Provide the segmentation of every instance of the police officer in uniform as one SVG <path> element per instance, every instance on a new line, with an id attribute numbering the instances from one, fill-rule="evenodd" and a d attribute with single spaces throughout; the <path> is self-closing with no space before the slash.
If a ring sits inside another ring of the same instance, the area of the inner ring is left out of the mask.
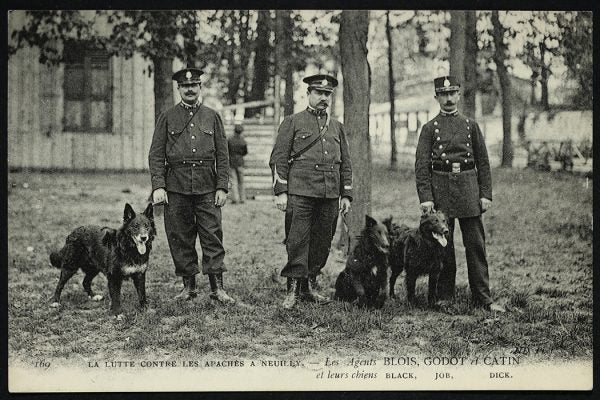
<path id="1" fill-rule="evenodd" d="M 234 135 L 229 138 L 228 142 L 230 166 L 230 174 L 232 202 L 234 204 L 238 202 L 243 204 L 246 200 L 244 180 L 244 158 L 248 153 L 247 143 L 246 142 L 242 135 L 244 129 L 242 123 L 236 123 L 234 127 Z"/>
<path id="2" fill-rule="evenodd" d="M 288 259 L 280 274 L 288 279 L 288 291 L 283 304 L 283 308 L 291 308 L 300 300 L 323 303 L 330 300 L 314 291 L 317 276 L 325 265 L 336 228 L 338 212 L 345 214 L 349 211 L 352 198 L 352 172 L 349 151 L 344 126 L 327 113 L 333 91 L 338 83 L 334 77 L 327 75 L 312 75 L 302 81 L 308 84 L 308 107 L 299 113 L 286 117 L 280 125 L 276 141 L 270 158 L 277 209 L 285 212 L 286 247 Z"/>
<path id="3" fill-rule="evenodd" d="M 223 237 L 221 222 L 221 209 L 227 198 L 229 164 L 227 142 L 221 118 L 215 111 L 201 104 L 199 100 L 202 70 L 194 68 L 185 68 L 175 73 L 172 78 L 177 82 L 182 101 L 162 113 L 157 121 L 149 153 L 149 163 L 154 203 L 165 203 L 164 220 L 166 233 L 177 276 L 182 276 L 184 289 L 176 298 L 189 300 L 197 296 L 195 275 L 199 273 L 198 258 L 195 245 L 198 236 L 202 249 L 202 273 L 208 275 L 211 289 L 210 298 L 223 303 L 235 303 L 234 299 L 227 294 L 223 287 L 224 258 Z"/>
<path id="4" fill-rule="evenodd" d="M 486 258 L 485 237 L 481 214 L 490 208 L 492 203 L 492 186 L 490 168 L 487 151 L 482 133 L 478 125 L 474 120 L 459 113 L 457 107 L 460 95 L 460 85 L 453 76 L 444 76 L 434 79 L 435 97 L 441 108 L 440 113 L 422 127 L 417 147 L 415 166 L 417 190 L 421 208 L 424 212 L 436 209 L 443 211 L 449 219 L 449 237 L 444 264 L 438 284 L 438 295 L 440 299 L 453 299 L 455 287 L 456 264 L 453 238 L 455 218 L 459 220 L 466 253 L 469 283 L 474 303 L 493 311 L 504 312 L 503 307 L 493 302 L 489 287 L 488 266 Z"/>

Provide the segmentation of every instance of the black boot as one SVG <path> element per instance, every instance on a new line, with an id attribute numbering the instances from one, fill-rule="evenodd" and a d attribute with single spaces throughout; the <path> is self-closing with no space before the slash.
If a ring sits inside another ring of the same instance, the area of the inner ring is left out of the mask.
<path id="1" fill-rule="evenodd" d="M 287 294 L 282 304 L 283 308 L 288 309 L 292 309 L 296 304 L 300 293 L 301 283 L 301 279 L 293 278 L 288 278 Z"/>
<path id="2" fill-rule="evenodd" d="M 196 280 L 194 275 L 188 277 L 183 277 L 184 289 L 177 295 L 176 295 L 174 299 L 190 300 L 197 297 Z"/>
<path id="3" fill-rule="evenodd" d="M 329 298 L 321 295 L 311 290 L 311 286 L 310 281 L 307 277 L 301 280 L 301 291 L 300 289 L 301 299 L 304 301 L 313 302 L 319 304 L 326 304 L 332 301 Z"/>
<path id="4" fill-rule="evenodd" d="M 234 304 L 235 300 L 226 293 L 223 286 L 223 276 L 221 272 L 216 274 L 209 274 L 209 280 L 211 291 L 209 297 L 214 300 L 218 301 L 225 304 Z"/>

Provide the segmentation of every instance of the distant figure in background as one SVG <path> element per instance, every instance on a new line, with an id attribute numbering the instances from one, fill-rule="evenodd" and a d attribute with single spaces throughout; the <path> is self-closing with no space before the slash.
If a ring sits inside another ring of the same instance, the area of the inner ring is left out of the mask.
<path id="1" fill-rule="evenodd" d="M 247 144 L 242 135 L 244 129 L 242 125 L 236 122 L 234 129 L 234 135 L 228 139 L 229 156 L 230 164 L 231 200 L 232 203 L 244 203 L 246 199 L 244 185 L 244 156 L 248 154 Z"/>

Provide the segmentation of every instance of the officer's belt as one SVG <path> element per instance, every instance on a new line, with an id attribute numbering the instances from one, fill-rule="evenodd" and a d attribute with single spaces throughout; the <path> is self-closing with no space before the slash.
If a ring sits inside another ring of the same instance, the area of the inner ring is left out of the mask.
<path id="1" fill-rule="evenodd" d="M 291 166 L 296 169 L 309 170 L 313 170 L 329 172 L 334 171 L 339 171 L 341 165 L 337 163 L 323 163 L 309 162 L 305 160 L 296 160 Z"/>
<path id="2" fill-rule="evenodd" d="M 167 167 L 174 169 L 178 168 L 201 167 L 213 167 L 215 159 L 199 159 L 195 160 L 185 160 L 174 162 L 170 162 Z"/>
<path id="3" fill-rule="evenodd" d="M 445 172 L 452 172 L 452 163 L 445 164 L 436 162 L 432 162 L 432 168 L 434 171 Z M 475 164 L 473 162 L 470 162 L 466 163 L 460 163 L 460 172 L 462 172 L 473 169 L 475 168 Z"/>

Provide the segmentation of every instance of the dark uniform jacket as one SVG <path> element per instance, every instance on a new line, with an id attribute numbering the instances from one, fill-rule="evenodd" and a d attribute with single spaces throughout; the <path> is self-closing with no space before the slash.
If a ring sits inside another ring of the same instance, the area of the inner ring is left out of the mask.
<path id="1" fill-rule="evenodd" d="M 206 194 L 221 189 L 227 192 L 229 167 L 227 140 L 224 131 L 222 120 L 217 112 L 201 104 L 194 108 L 186 107 L 180 102 L 164 112 L 159 116 L 154 133 L 149 154 L 149 166 L 151 175 L 152 189 L 164 188 L 168 191 L 186 194 Z"/>
<path id="2" fill-rule="evenodd" d="M 286 117 L 280 125 L 277 138 L 270 159 L 270 164 L 273 174 L 273 186 L 275 195 L 283 193 L 312 197 L 327 198 L 347 197 L 352 199 L 352 171 L 349 150 L 343 124 L 326 116 L 318 116 L 307 110 Z M 327 125 L 323 138 L 289 166 L 288 162 L 289 158 L 307 146 L 320 135 L 320 126 Z"/>
<path id="3" fill-rule="evenodd" d="M 437 209 L 444 211 L 451 218 L 463 218 L 481 215 L 480 197 L 492 200 L 492 186 L 490 168 L 487 151 L 482 133 L 477 123 L 471 119 L 461 114 L 447 115 L 440 113 L 422 127 L 416 151 L 415 168 L 417 191 L 420 202 L 433 201 Z M 452 172 L 452 163 L 460 163 L 460 173 Z"/>
<path id="4" fill-rule="evenodd" d="M 244 166 L 244 161 L 243 157 L 248 154 L 247 144 L 244 138 L 241 135 L 235 134 L 228 140 L 229 155 L 230 167 L 235 168 Z"/>

